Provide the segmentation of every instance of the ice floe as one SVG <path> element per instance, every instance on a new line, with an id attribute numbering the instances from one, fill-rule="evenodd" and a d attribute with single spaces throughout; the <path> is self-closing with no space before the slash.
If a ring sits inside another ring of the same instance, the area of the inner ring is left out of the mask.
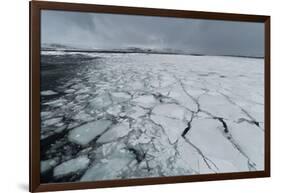
<path id="1" fill-rule="evenodd" d="M 117 139 L 126 135 L 127 135 L 130 130 L 130 126 L 128 122 L 123 122 L 125 123 L 122 123 L 115 125 L 109 130 L 102 135 L 97 141 L 97 142 L 101 143 L 105 143 L 110 141 L 117 140 Z"/>
<path id="2" fill-rule="evenodd" d="M 47 160 L 41 161 L 40 168 L 41 173 L 45 173 L 46 172 L 52 168 L 57 165 L 57 161 L 54 159 L 49 159 L 51 160 Z"/>
<path id="3" fill-rule="evenodd" d="M 41 96 L 47 96 L 59 94 L 56 92 L 51 90 L 47 90 L 45 91 L 41 91 Z"/>
<path id="4" fill-rule="evenodd" d="M 149 108 L 154 106 L 156 102 L 156 100 L 153 95 L 142 95 L 133 100 L 133 102 L 137 103 L 140 106 L 145 108 Z"/>
<path id="5" fill-rule="evenodd" d="M 54 168 L 54 176 L 56 177 L 60 177 L 71 174 L 72 173 L 76 172 L 80 170 L 86 169 L 90 161 L 86 156 L 83 156 L 73 159 L 67 161 L 62 163 Z"/>
<path id="6" fill-rule="evenodd" d="M 87 145 L 87 144 L 98 136 L 102 134 L 106 129 L 108 129 L 112 122 L 108 120 L 97 120 L 83 125 L 72 130 L 70 132 L 69 137 L 68 135 L 69 140 L 75 143 L 82 145 Z"/>
<path id="7" fill-rule="evenodd" d="M 129 163 L 135 159 L 134 155 L 128 150 L 126 148 L 121 142 L 121 144 L 117 143 L 112 143 L 114 144 L 108 144 L 101 147 L 97 150 L 97 154 L 101 154 L 101 159 L 94 163 L 92 167 L 84 174 L 80 180 L 83 181 L 88 181 L 105 180 L 122 178 L 122 171 L 128 168 Z"/>

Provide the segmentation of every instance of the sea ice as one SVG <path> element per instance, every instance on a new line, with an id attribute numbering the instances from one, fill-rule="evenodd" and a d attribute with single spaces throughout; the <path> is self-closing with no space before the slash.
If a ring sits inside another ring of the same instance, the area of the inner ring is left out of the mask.
<path id="1" fill-rule="evenodd" d="M 255 163 L 257 171 L 258 170 L 264 170 L 264 160 L 263 162 L 264 154 L 264 134 L 263 130 L 255 125 L 250 123 L 244 122 L 238 124 L 231 122 L 233 123 L 229 123 L 230 131 L 231 134 L 236 143 L 240 146 L 241 150 L 248 156 L 251 161 Z"/>
<path id="2" fill-rule="evenodd" d="M 93 120 L 95 118 L 85 112 L 83 111 L 82 111 L 80 112 L 73 117 L 73 119 L 83 121 L 84 123 L 84 121 L 88 122 Z"/>
<path id="3" fill-rule="evenodd" d="M 191 117 L 191 113 L 186 111 L 184 108 L 178 105 L 174 104 L 163 104 L 156 106 L 152 111 L 152 113 L 160 116 L 164 116 L 167 117 L 181 120 L 185 120 L 187 117 L 188 121 Z"/>
<path id="4" fill-rule="evenodd" d="M 219 117 L 223 117 L 234 121 L 239 119 L 240 118 L 244 117 L 245 118 L 246 116 L 241 110 L 239 107 L 231 103 L 224 97 L 218 94 L 215 94 L 211 95 L 202 95 L 204 96 L 200 97 L 199 102 L 202 110 L 204 110 L 210 113 L 214 116 Z"/>
<path id="5" fill-rule="evenodd" d="M 113 92 L 115 93 L 111 93 L 112 99 L 113 101 L 117 103 L 124 102 L 130 99 L 132 97 L 128 94 L 123 92 Z"/>
<path id="6" fill-rule="evenodd" d="M 45 120 L 43 123 L 43 125 L 49 126 L 57 124 L 62 121 L 63 118 L 61 117 L 56 117 L 58 118 L 53 118 Z"/>
<path id="7" fill-rule="evenodd" d="M 109 130 L 102 135 L 97 141 L 97 142 L 102 143 L 104 143 L 115 140 L 126 135 L 127 135 L 130 130 L 129 124 L 128 122 L 125 122 L 115 125 Z"/>
<path id="8" fill-rule="evenodd" d="M 133 107 L 128 113 L 128 116 L 134 119 L 137 119 L 142 116 L 146 114 L 148 111 L 143 109 L 143 108 L 137 106 Z"/>
<path id="9" fill-rule="evenodd" d="M 67 94 L 72 93 L 73 93 L 77 90 L 73 89 L 68 89 L 63 92 L 65 93 L 69 93 Z"/>
<path id="10" fill-rule="evenodd" d="M 189 109 L 193 111 L 197 111 L 198 109 L 197 105 L 192 98 L 185 93 L 180 86 L 176 86 L 178 87 L 175 87 L 170 91 L 169 96 L 170 97 L 174 99 L 180 103 L 180 104 Z"/>
<path id="11" fill-rule="evenodd" d="M 108 129 L 112 122 L 108 120 L 97 120 L 83 125 L 74 129 L 70 131 L 70 133 L 68 137 L 69 140 L 80 145 L 87 145 L 87 144 L 98 136 L 102 134 L 106 129 Z"/>
<path id="12" fill-rule="evenodd" d="M 59 94 L 56 92 L 51 90 L 47 90 L 45 91 L 41 91 L 41 96 L 47 96 Z"/>
<path id="13" fill-rule="evenodd" d="M 179 153 L 179 157 L 177 162 L 176 164 L 180 167 L 188 169 L 191 173 L 195 174 L 202 173 L 214 173 L 214 170 L 211 170 L 215 167 L 211 168 L 209 168 L 209 167 L 203 159 L 204 159 L 196 149 L 188 143 L 182 138 L 179 138 L 178 140 L 177 149 Z"/>
<path id="14" fill-rule="evenodd" d="M 57 162 L 57 161 L 53 159 L 51 159 L 47 160 L 41 161 L 40 169 L 41 173 L 45 173 L 46 172 L 55 166 L 56 166 Z"/>
<path id="15" fill-rule="evenodd" d="M 132 101 L 135 102 L 140 106 L 145 108 L 149 108 L 155 105 L 156 101 L 156 100 L 153 95 L 144 95 L 140 96 Z"/>
<path id="16" fill-rule="evenodd" d="M 187 125 L 185 122 L 178 120 L 165 117 L 164 116 L 152 115 L 151 118 L 155 123 L 161 125 L 164 129 L 167 135 L 171 142 L 172 143 L 174 143 L 181 135 L 184 130 L 187 126 Z"/>
<path id="17" fill-rule="evenodd" d="M 67 103 L 67 100 L 62 98 L 60 99 L 55 100 L 48 102 L 44 103 L 44 105 L 49 105 L 55 107 L 60 107 L 66 104 L 64 103 Z"/>
<path id="18" fill-rule="evenodd" d="M 90 162 L 90 160 L 85 156 L 80 156 L 80 157 L 73 159 L 67 161 L 62 163 L 54 168 L 54 176 L 57 177 L 61 177 L 81 170 L 86 169 Z"/>
<path id="19" fill-rule="evenodd" d="M 97 96 L 93 99 L 89 101 L 90 103 L 90 107 L 94 109 L 99 109 L 107 107 L 112 104 L 112 102 L 110 98 L 108 93 L 103 93 Z"/>
<path id="20" fill-rule="evenodd" d="M 190 141 L 193 144 L 207 157 L 214 158 L 210 160 L 212 160 L 220 172 L 224 172 L 225 165 L 221 165 L 214 160 L 221 160 L 220 164 L 221 163 L 228 163 L 227 165 L 233 165 L 232 169 L 235 168 L 235 171 L 247 171 L 248 167 L 247 161 L 248 162 L 247 158 L 243 156 L 239 150 L 224 136 L 221 129 L 222 125 L 219 121 L 212 119 L 196 119 L 192 121 L 192 127 L 186 136 Z"/>
<path id="21" fill-rule="evenodd" d="M 107 109 L 107 113 L 108 113 L 114 116 L 118 116 L 118 115 L 121 111 L 121 106 L 119 105 L 113 105 L 115 106 L 111 106 Z"/>
<path id="22" fill-rule="evenodd" d="M 108 144 L 101 146 L 97 152 L 98 153 L 101 151 L 102 156 L 101 159 L 96 161 L 91 168 L 87 170 L 80 180 L 81 181 L 90 181 L 105 180 L 116 179 L 121 178 L 122 171 L 126 169 L 128 167 L 129 163 L 135 159 L 135 156 L 128 150 L 126 150 L 126 146 L 124 144 L 120 143 L 111 143 L 113 144 Z"/>
<path id="23" fill-rule="evenodd" d="M 55 60 L 72 57 L 76 59 L 80 69 L 75 75 L 64 73 L 66 77 L 51 89 L 42 87 L 41 130 L 41 139 L 44 143 L 44 161 L 41 161 L 41 172 L 45 180 L 54 181 L 54 176 L 49 177 L 49 171 L 55 167 L 54 174 L 61 181 L 69 179 L 68 174 L 71 179 L 86 181 L 93 181 L 124 178 L 136 178 L 234 172 L 241 172 L 264 169 L 264 60 L 236 57 L 210 56 L 199 56 L 154 54 L 88 53 L 69 53 L 65 55 L 59 52 L 48 56 Z M 56 139 L 53 144 L 48 144 L 48 140 L 43 140 L 53 135 Z M 64 131 L 67 127 L 67 132 L 56 135 L 56 132 Z M 65 161 L 57 166 L 61 160 Z M 78 175 L 78 179 L 71 177 Z"/>

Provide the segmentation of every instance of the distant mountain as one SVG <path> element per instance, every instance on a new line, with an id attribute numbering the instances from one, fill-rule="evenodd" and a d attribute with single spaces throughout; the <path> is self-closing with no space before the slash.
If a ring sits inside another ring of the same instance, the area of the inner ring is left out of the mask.
<path id="1" fill-rule="evenodd" d="M 95 52 L 102 53 L 100 52 L 109 53 L 141 53 L 160 54 L 189 54 L 182 51 L 168 48 L 159 49 L 145 48 L 133 47 L 121 48 L 115 49 L 117 48 L 105 49 L 91 49 L 79 48 L 71 46 L 64 45 L 58 44 L 42 44 L 41 49 L 43 51 L 55 51 L 74 52 Z"/>
<path id="2" fill-rule="evenodd" d="M 71 52 L 75 52 L 104 53 L 137 53 L 158 54 L 171 54 L 186 55 L 199 56 L 203 56 L 207 54 L 205 54 L 188 52 L 187 51 L 179 50 L 168 48 L 146 48 L 134 47 L 120 48 L 100 49 L 94 48 L 96 49 L 83 48 L 79 48 L 71 46 L 58 44 L 42 44 L 41 49 L 41 51 L 56 51 Z M 255 58 L 263 58 L 263 56 L 260 57 L 250 56 L 230 55 L 216 55 L 219 56 L 240 57 Z"/>
<path id="3" fill-rule="evenodd" d="M 70 46 L 59 44 L 51 43 L 53 44 L 44 44 L 44 42 L 41 46 L 41 50 L 45 51 L 50 50 L 64 50 L 73 49 L 77 50 L 77 48 Z"/>

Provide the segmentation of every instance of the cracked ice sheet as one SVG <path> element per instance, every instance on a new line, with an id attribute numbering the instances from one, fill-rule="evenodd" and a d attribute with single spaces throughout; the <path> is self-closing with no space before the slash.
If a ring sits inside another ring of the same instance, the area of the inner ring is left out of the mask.
<path id="1" fill-rule="evenodd" d="M 171 143 L 177 142 L 176 141 L 181 135 L 181 134 L 185 128 L 187 124 L 186 123 L 182 121 L 169 118 L 161 116 L 153 115 L 151 116 L 151 120 L 155 122 L 155 123 L 160 125 L 164 128 L 165 132 L 169 139 Z"/>
<path id="2" fill-rule="evenodd" d="M 244 122 L 239 124 L 235 123 L 229 123 L 230 131 L 232 135 L 232 136 L 235 140 L 240 146 L 249 158 L 255 163 L 257 171 L 258 170 L 263 170 L 264 168 L 264 132 L 255 126 L 255 125 Z M 247 136 L 252 136 L 250 137 Z"/>
<path id="3" fill-rule="evenodd" d="M 77 154 L 89 157 L 89 168 L 85 168 L 85 173 L 75 177 L 76 181 L 80 180 L 91 181 L 122 178 L 156 177 L 163 176 L 249 171 L 249 160 L 254 163 L 255 169 L 262 170 L 264 153 L 263 129 L 263 59 L 253 59 L 229 57 L 142 54 L 115 54 L 95 53 L 92 57 L 101 57 L 79 65 L 79 71 L 65 79 L 56 87 L 41 90 L 43 106 L 41 114 L 42 123 L 41 128 L 41 138 L 44 139 L 55 136 L 57 146 L 49 144 L 44 152 L 44 160 L 65 160 L 61 164 L 77 158 Z M 220 117 L 226 124 L 230 133 L 224 133 L 223 123 L 216 118 Z M 47 170 L 55 169 L 55 164 L 48 164 Z M 187 128 L 190 123 L 189 131 L 182 137 L 183 131 Z M 84 53 L 85 57 L 91 57 L 92 54 Z M 260 127 L 253 124 L 253 120 L 259 123 Z M 65 143 L 68 149 L 66 153 L 63 147 Z M 56 134 L 64 131 L 63 136 Z M 115 171 L 109 176 L 109 170 Z"/>
<path id="4" fill-rule="evenodd" d="M 216 93 L 210 93 L 212 94 L 207 94 L 202 96 L 199 98 L 199 102 L 201 106 L 201 109 L 208 112 L 214 116 L 217 117 L 221 117 L 225 118 L 229 120 L 237 120 L 240 118 L 247 118 L 247 116 L 243 113 L 239 107 L 235 105 L 230 103 L 225 97 L 220 95 Z"/>
<path id="5" fill-rule="evenodd" d="M 244 171 L 248 170 L 248 166 L 247 164 L 248 160 L 236 149 L 222 133 L 222 125 L 217 121 L 213 119 L 195 119 L 192 123 L 192 128 L 186 136 L 187 139 L 199 149 L 201 150 L 204 155 L 214 163 L 216 167 L 213 167 L 214 170 L 218 172 Z"/>
<path id="6" fill-rule="evenodd" d="M 178 105 L 174 104 L 163 104 L 155 107 L 152 111 L 151 120 L 158 124 L 163 128 L 171 143 L 173 143 L 180 137 L 183 130 L 187 127 L 187 123 L 191 118 L 191 113 L 186 110 L 182 107 Z"/>

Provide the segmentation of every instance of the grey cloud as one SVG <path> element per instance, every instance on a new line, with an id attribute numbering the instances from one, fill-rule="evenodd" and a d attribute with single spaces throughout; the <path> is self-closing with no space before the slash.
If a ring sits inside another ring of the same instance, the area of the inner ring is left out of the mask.
<path id="1" fill-rule="evenodd" d="M 226 21 L 204 20 L 158 17 L 121 15 L 113 14 L 90 13 L 57 11 L 51 11 L 43 10 L 42 15 L 41 29 L 43 43 L 56 43 L 81 47 L 94 48 L 123 48 L 131 46 L 135 46 L 151 48 L 168 48 L 188 51 L 193 53 L 225 55 L 230 55 L 263 56 L 264 52 L 264 25 L 261 23 L 235 22 Z"/>

